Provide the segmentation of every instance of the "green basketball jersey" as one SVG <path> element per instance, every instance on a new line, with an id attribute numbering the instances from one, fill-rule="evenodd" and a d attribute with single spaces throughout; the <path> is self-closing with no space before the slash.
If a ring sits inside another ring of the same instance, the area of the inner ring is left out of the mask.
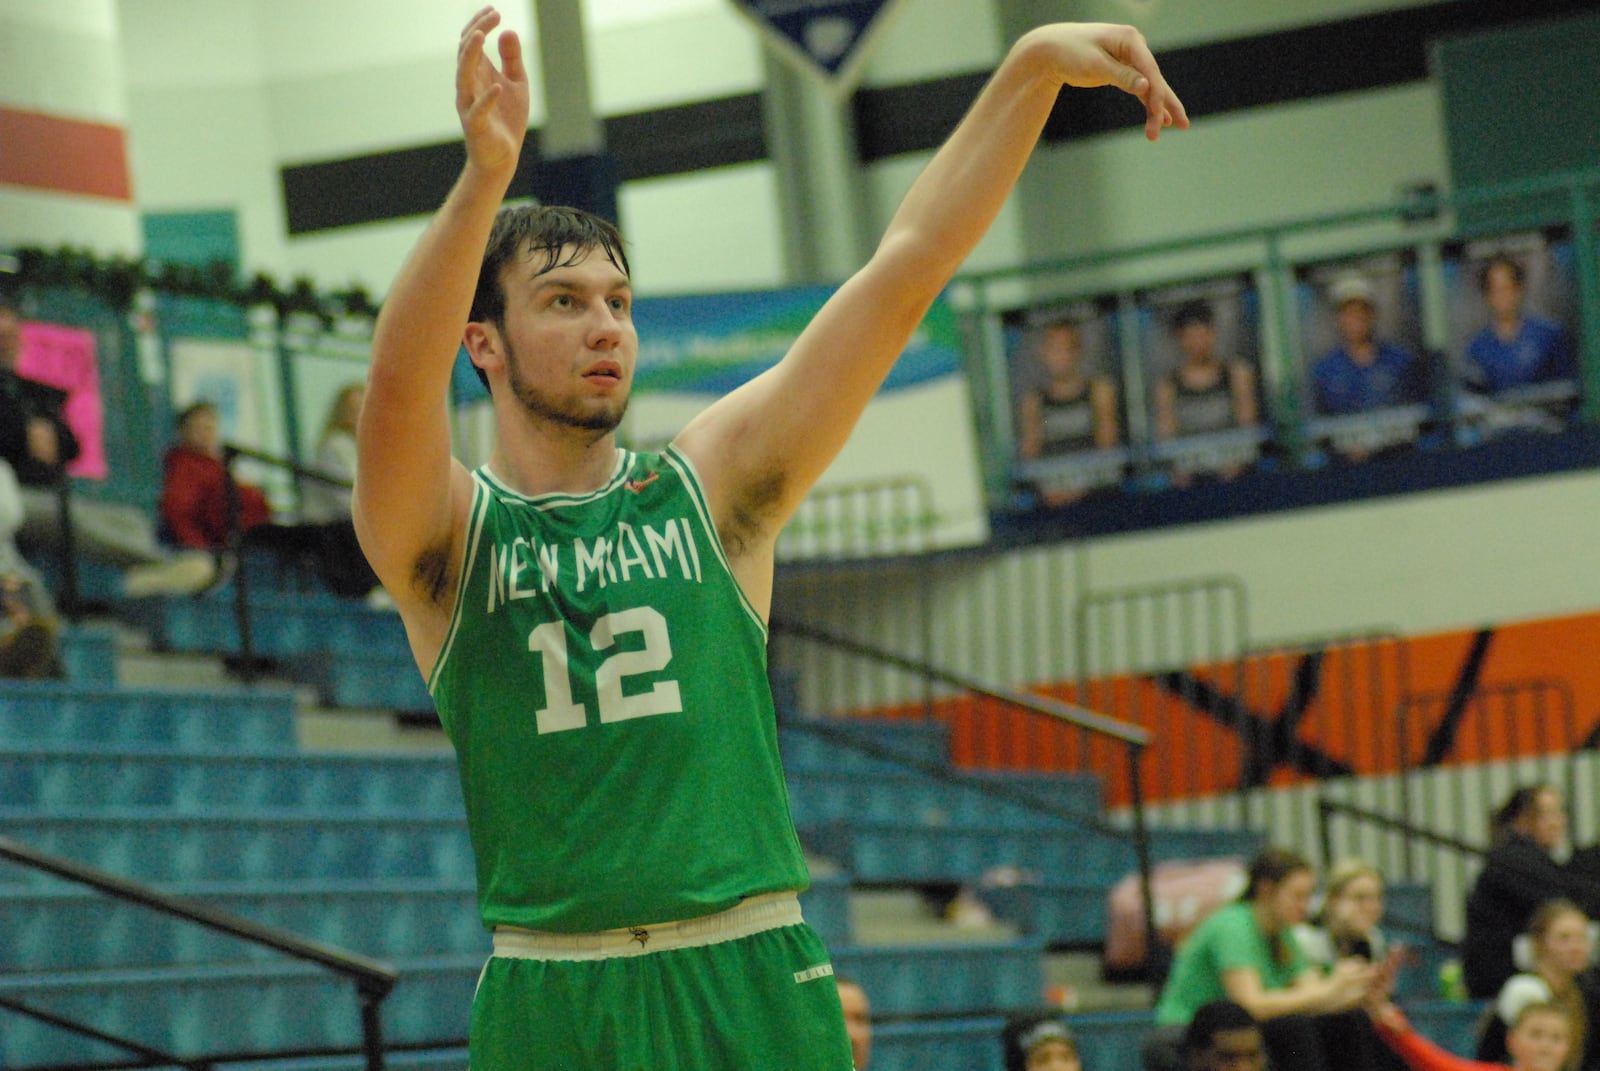
<path id="1" fill-rule="evenodd" d="M 559 932 L 585 932 L 696 917 L 726 909 L 752 894 L 803 889 L 809 880 L 794 828 L 778 753 L 774 708 L 766 673 L 766 628 L 731 573 L 688 458 L 670 449 L 660 456 L 618 451 L 618 466 L 605 486 L 591 494 L 522 496 L 478 469 L 455 613 L 428 685 L 457 753 L 485 923 Z"/>

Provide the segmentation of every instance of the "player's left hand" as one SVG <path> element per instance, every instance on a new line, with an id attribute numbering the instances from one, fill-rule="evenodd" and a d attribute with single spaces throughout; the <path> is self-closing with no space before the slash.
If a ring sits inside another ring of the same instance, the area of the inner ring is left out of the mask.
<path id="1" fill-rule="evenodd" d="M 1094 23 L 1059 23 L 1033 30 L 1048 43 L 1061 82 L 1079 88 L 1114 86 L 1138 98 L 1146 109 L 1146 136 L 1154 142 L 1164 127 L 1188 128 L 1189 119 L 1181 101 L 1167 83 L 1142 34 L 1132 26 Z"/>

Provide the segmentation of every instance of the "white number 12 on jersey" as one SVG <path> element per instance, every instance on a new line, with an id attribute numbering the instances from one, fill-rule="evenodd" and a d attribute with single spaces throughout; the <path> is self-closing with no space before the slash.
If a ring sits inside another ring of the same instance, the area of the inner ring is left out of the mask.
<path id="1" fill-rule="evenodd" d="M 678 681 L 658 681 L 649 691 L 631 695 L 623 694 L 624 677 L 660 671 L 673 657 L 665 617 L 649 606 L 609 613 L 597 620 L 588 637 L 594 651 L 601 654 L 616 645 L 617 636 L 639 632 L 645 641 L 642 649 L 612 653 L 596 668 L 594 682 L 602 724 L 683 710 Z M 583 704 L 573 700 L 565 623 L 557 620 L 537 626 L 529 635 L 529 650 L 540 655 L 547 704 L 536 712 L 538 733 L 542 734 L 580 728 L 586 724 L 587 712 Z"/>

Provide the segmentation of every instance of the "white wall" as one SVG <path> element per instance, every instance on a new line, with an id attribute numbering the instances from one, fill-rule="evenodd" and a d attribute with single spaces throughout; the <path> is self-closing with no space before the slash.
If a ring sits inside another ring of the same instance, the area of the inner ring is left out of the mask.
<path id="1" fill-rule="evenodd" d="M 246 269 L 310 275 L 331 286 L 360 281 L 380 295 L 423 222 L 398 221 L 291 239 L 283 233 L 280 166 L 457 137 L 450 85 L 458 26 L 479 0 L 350 0 L 333 6 L 313 0 L 122 0 L 120 12 L 137 190 L 142 208 L 163 211 L 233 207 L 240 210 Z M 1098 541 L 1068 553 L 1095 585 L 1129 584 L 1217 571 L 1238 571 L 1248 581 L 1257 638 L 1381 624 L 1413 632 L 1588 609 L 1600 602 L 1600 574 L 1577 567 L 1584 522 L 1600 503 L 1600 477 L 1579 475 Z M 1130 112 L 1130 130 L 1040 150 L 1014 199 L 967 267 L 1004 268 L 1029 257 L 1127 245 L 1368 205 L 1390 198 L 1402 183 L 1447 177 L 1438 95 L 1427 83 L 1200 118 L 1194 130 L 1146 145 Z M 620 194 L 642 293 L 669 293 L 779 284 L 782 280 L 774 175 L 761 163 L 630 184 Z M 756 91 L 762 61 L 754 32 L 720 0 L 590 0 L 596 105 L 611 114 Z M 1005 46 L 1007 24 L 1060 15 L 1066 6 L 1052 0 L 906 0 L 865 71 L 867 85 L 887 85 L 963 73 L 992 65 Z M 1245 0 L 1210 6 L 1163 0 L 1084 0 L 1069 7 L 1073 17 L 1136 19 L 1158 49 L 1417 5 L 1427 0 Z M 881 226 L 926 157 L 919 154 L 880 162 L 866 176 L 877 222 Z M 68 47 L 37 31 L 0 37 L 0 49 Z M 512 3 L 507 13 L 536 53 L 527 4 Z M 1538 518 L 1538 555 L 1527 554 L 1526 518 Z"/>
<path id="2" fill-rule="evenodd" d="M 332 6 L 312 0 L 249 0 L 221 5 L 199 0 L 122 0 L 122 15 L 136 182 L 142 207 L 160 212 L 229 207 L 239 209 L 246 267 L 383 290 L 423 221 L 398 221 L 291 239 L 284 234 L 279 167 L 457 138 L 451 90 L 455 40 L 476 0 L 351 0 Z M 1401 183 L 1444 176 L 1438 100 L 1432 87 L 1408 87 L 1206 119 L 1186 134 L 1147 147 L 1130 120 L 1130 130 L 1040 152 L 1013 202 L 969 264 L 974 269 L 1323 212 L 1390 199 Z M 595 106 L 608 115 L 759 91 L 762 77 L 758 35 L 729 5 L 712 0 L 588 0 Z M 781 282 L 775 184 L 760 164 L 633 184 L 621 191 L 624 223 L 635 240 L 642 292 L 680 292 Z M 866 85 L 892 85 L 991 68 L 1008 44 L 1001 7 L 1016 25 L 1062 15 L 1060 3 L 1004 4 L 1002 0 L 904 0 L 881 35 L 863 76 Z M 1292 6 L 1261 0 L 1222 5 L 1087 0 L 1071 9 L 1073 17 L 1135 19 L 1159 48 L 1417 4 L 1424 0 L 1313 0 Z M 868 173 L 875 227 L 881 228 L 926 156 L 877 163 Z M 508 3 L 505 17 L 538 55 L 528 4 Z M 1359 132 L 1363 166 L 1350 167 L 1351 131 Z M 532 121 L 543 121 L 543 100 L 535 79 Z"/>

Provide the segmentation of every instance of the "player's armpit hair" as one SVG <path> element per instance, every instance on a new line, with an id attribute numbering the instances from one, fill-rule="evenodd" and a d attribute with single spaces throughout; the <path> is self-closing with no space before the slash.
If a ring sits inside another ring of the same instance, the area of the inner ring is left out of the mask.
<path id="1" fill-rule="evenodd" d="M 775 469 L 753 479 L 738 498 L 731 503 L 731 509 L 718 533 L 729 558 L 737 558 L 749 549 L 750 542 L 759 543 L 764 534 L 773 523 L 772 510 L 782 500 L 789 478 Z"/>
<path id="2" fill-rule="evenodd" d="M 424 549 L 415 560 L 412 571 L 413 586 L 435 605 L 442 605 L 453 580 L 448 546 L 435 545 Z"/>

